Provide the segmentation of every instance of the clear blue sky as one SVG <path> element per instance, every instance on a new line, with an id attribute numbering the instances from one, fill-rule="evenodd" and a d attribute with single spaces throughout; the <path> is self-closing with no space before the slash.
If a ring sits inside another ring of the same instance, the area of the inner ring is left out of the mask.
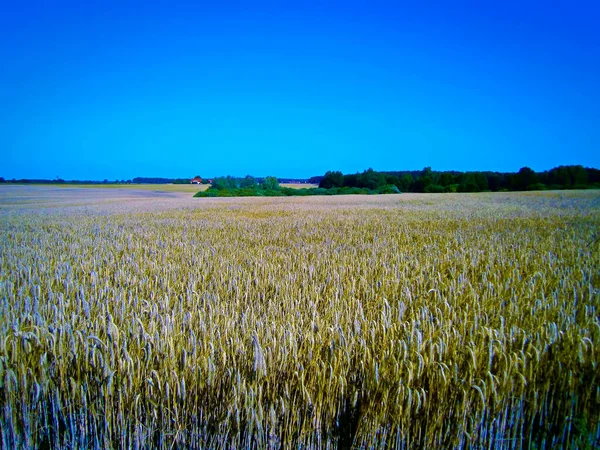
<path id="1" fill-rule="evenodd" d="M 524 165 L 542 171 L 564 163 L 600 167 L 600 1 L 591 1 L 389 2 L 237 2 L 117 1 L 113 2 L 4 0 L 0 9 L 0 176 L 7 178 L 119 179 L 146 176 L 240 175 L 306 177 L 334 170 L 353 173 L 371 167 L 376 170 L 435 169 L 516 171 Z"/>

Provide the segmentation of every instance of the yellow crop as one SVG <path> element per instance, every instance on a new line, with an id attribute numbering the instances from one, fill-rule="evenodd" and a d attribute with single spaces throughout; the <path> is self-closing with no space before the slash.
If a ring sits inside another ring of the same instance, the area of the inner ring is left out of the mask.
<path id="1" fill-rule="evenodd" d="M 65 206 L 55 209 L 3 206 L 0 212 L 0 414 L 2 448 L 350 448 L 520 448 L 581 447 L 596 445 L 600 436 L 600 248 L 594 238 L 600 227 L 600 193 L 404 195 L 400 196 L 273 199 L 190 199 L 184 207 L 84 209 Z"/>

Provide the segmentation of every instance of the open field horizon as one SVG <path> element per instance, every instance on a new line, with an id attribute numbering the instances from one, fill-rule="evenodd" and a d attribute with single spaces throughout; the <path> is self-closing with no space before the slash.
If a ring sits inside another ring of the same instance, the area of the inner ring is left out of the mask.
<path id="1" fill-rule="evenodd" d="M 600 190 L 513 193 L 360 195 L 314 197 L 240 198 L 193 198 L 189 192 L 37 186 L 0 186 L 0 395 L 4 408 L 0 419 L 2 448 L 468 448 L 592 448 L 600 444 L 600 392 L 597 367 L 600 359 Z"/>
<path id="2" fill-rule="evenodd" d="M 184 192 L 195 193 L 199 191 L 206 190 L 210 185 L 195 184 L 151 183 L 146 184 L 142 183 L 72 183 L 67 183 L 11 183 L 12 186 L 34 186 L 62 189 L 109 189 L 134 190 L 159 192 Z"/>
<path id="3" fill-rule="evenodd" d="M 176 2 L 109 0 L 98 2 L 4 1 L 0 16 L 0 152 L 0 449 L 173 450 L 485 449 L 489 450 L 600 449 L 600 32 L 600 1 L 548 3 L 511 0 L 496 2 L 310 2 Z"/>

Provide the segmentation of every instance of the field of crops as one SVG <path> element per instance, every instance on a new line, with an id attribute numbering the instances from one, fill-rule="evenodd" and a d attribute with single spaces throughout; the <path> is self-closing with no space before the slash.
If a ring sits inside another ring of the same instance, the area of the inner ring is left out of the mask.
<path id="1" fill-rule="evenodd" d="M 184 193 L 164 198 L 115 196 L 113 189 L 86 206 L 80 190 L 44 196 L 44 188 L 0 188 L 0 419 L 2 448 L 376 448 L 591 448 L 600 444 L 600 242 L 600 195 L 599 191 L 487 194 L 420 194 L 258 199 L 195 199 Z"/>

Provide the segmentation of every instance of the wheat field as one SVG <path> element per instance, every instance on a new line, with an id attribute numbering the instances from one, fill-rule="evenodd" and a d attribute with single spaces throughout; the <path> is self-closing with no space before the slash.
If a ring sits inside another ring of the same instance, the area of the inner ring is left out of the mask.
<path id="1" fill-rule="evenodd" d="M 600 191 L 485 194 L 423 194 L 257 199 L 195 199 L 181 192 L 153 198 L 149 193 L 60 189 L 60 193 L 40 187 L 0 187 L 0 419 L 2 448 L 399 448 L 592 448 L 600 443 L 600 243 Z"/>

